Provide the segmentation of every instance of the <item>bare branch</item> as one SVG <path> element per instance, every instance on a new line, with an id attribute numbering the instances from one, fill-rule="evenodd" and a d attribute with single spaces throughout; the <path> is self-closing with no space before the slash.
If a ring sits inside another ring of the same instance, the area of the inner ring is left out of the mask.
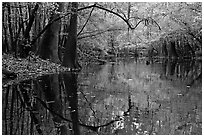
<path id="1" fill-rule="evenodd" d="M 94 7 L 93 7 L 89 15 L 89 16 L 86 21 L 82 28 L 78 33 L 77 36 L 79 36 L 81 32 L 82 32 L 89 20 L 94 9 Z"/>
<path id="2" fill-rule="evenodd" d="M 151 19 L 158 27 L 160 31 L 161 29 L 161 28 L 157 22 L 152 18 Z"/>
<path id="3" fill-rule="evenodd" d="M 120 29 L 113 29 L 101 30 L 103 31 L 99 30 L 99 31 L 95 33 L 96 32 L 86 32 L 90 34 L 88 35 L 78 37 L 78 39 L 83 39 L 84 38 L 96 36 L 102 34 L 106 32 L 120 30 L 124 30 L 122 29 L 118 28 Z M 91 35 L 91 33 L 92 33 L 92 34 Z M 93 35 L 93 33 L 94 33 L 94 34 Z"/>

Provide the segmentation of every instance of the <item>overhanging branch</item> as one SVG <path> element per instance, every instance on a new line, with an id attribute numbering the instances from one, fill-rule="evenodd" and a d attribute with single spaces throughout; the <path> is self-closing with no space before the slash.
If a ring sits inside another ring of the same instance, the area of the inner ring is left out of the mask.
<path id="1" fill-rule="evenodd" d="M 118 28 L 120 29 L 112 29 L 103 30 L 99 30 L 99 31 L 95 33 L 96 32 L 86 32 L 90 34 L 78 37 L 78 39 L 89 38 L 87 37 L 92 37 L 102 34 L 106 32 L 112 31 L 116 31 L 117 30 L 117 31 L 122 30 L 124 29 L 122 29 Z"/>
<path id="2" fill-rule="evenodd" d="M 86 21 L 82 28 L 78 33 L 77 36 L 79 36 L 81 32 L 82 32 L 89 20 L 94 9 L 94 7 L 93 7 L 89 15 L 89 16 Z"/>

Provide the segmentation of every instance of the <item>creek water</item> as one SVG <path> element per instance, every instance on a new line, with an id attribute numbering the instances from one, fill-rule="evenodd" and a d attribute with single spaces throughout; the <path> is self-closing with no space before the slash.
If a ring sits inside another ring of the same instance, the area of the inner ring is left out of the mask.
<path id="1" fill-rule="evenodd" d="M 193 135 L 202 134 L 202 65 L 201 61 L 193 60 L 175 60 L 159 59 L 146 62 L 146 59 L 125 58 L 103 65 L 91 64 L 83 67 L 81 71 L 77 73 L 64 73 L 47 75 L 39 77 L 35 79 L 26 80 L 6 87 L 2 87 L 2 134 L 28 135 L 33 134 L 45 134 L 50 135 L 65 134 L 70 135 L 72 134 L 93 135 L 97 134 L 102 135 L 115 135 L 119 134 L 134 135 L 142 135 L 146 134 L 153 135 L 176 135 Z"/>

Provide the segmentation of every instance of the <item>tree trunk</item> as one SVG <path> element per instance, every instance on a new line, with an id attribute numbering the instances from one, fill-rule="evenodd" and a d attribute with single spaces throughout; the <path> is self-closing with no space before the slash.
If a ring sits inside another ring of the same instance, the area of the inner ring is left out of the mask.
<path id="1" fill-rule="evenodd" d="M 80 67 L 80 66 L 77 60 L 77 49 L 76 51 L 77 47 L 77 15 L 78 3 L 76 2 L 72 2 L 72 8 L 71 10 L 73 14 L 72 13 L 70 21 L 70 25 L 69 29 L 70 28 L 68 37 L 65 43 L 65 51 L 63 59 L 63 61 L 62 65 L 68 67 L 72 69 L 79 69 Z"/>
<path id="2" fill-rule="evenodd" d="M 10 35 L 9 33 L 10 39 L 10 43 L 12 53 L 14 51 L 15 51 L 14 43 L 13 36 L 13 29 L 11 23 L 11 11 L 10 4 L 8 1 L 7 5 L 8 13 L 8 27 L 9 31 Z"/>
<path id="3" fill-rule="evenodd" d="M 35 17 L 38 9 L 39 5 L 37 2 L 33 10 L 32 11 L 31 15 L 29 17 L 29 21 L 25 31 L 24 37 L 26 37 L 24 38 L 29 40 L 30 36 L 29 34 L 32 26 L 34 22 Z"/>
<path id="4" fill-rule="evenodd" d="M 192 48 L 188 42 L 187 42 L 185 46 L 186 46 L 186 48 L 188 55 L 186 56 L 195 57 L 195 52 L 193 48 Z"/>
<path id="5" fill-rule="evenodd" d="M 37 34 L 41 33 L 40 32 L 40 23 L 41 23 L 39 15 L 37 14 L 35 17 L 34 30 L 34 35 L 36 38 Z M 36 53 L 38 49 L 38 45 L 41 43 L 39 43 L 40 41 L 38 38 L 36 41 L 32 46 L 31 51 L 34 51 L 32 52 Z"/>
<path id="6" fill-rule="evenodd" d="M 60 20 L 56 20 L 58 21 L 53 22 L 47 29 L 44 34 L 40 43 L 39 53 L 41 58 L 44 59 L 50 59 L 52 62 L 59 63 L 58 50 L 59 33 L 60 27 Z M 53 12 L 53 16 L 52 14 L 50 21 L 49 19 L 49 23 L 51 22 L 60 16 L 59 14 Z M 63 3 L 59 3 L 58 13 L 59 12 L 61 12 L 63 8 Z"/>
<path id="7" fill-rule="evenodd" d="M 37 2 L 33 10 L 32 9 L 32 13 L 29 12 L 29 21 L 26 27 L 25 32 L 23 32 L 24 36 L 23 34 L 24 38 L 20 45 L 20 57 L 25 58 L 29 55 L 29 53 L 31 50 L 31 45 L 29 44 L 30 42 L 30 32 L 34 22 L 35 17 L 37 13 L 38 7 L 39 9 L 39 5 Z"/>
<path id="8" fill-rule="evenodd" d="M 167 48 L 166 45 L 167 47 L 165 39 L 163 43 L 162 41 L 162 56 L 166 57 L 168 54 Z"/>
<path id="9" fill-rule="evenodd" d="M 174 58 L 178 57 L 176 50 L 175 43 L 176 42 L 170 42 L 168 46 L 169 46 L 168 49 L 168 57 L 170 58 Z"/>
<path id="10" fill-rule="evenodd" d="M 5 13 L 5 9 L 2 9 L 2 51 L 3 53 L 7 53 L 9 51 L 8 44 L 7 31 L 6 22 L 5 15 L 6 17 Z M 2 8 L 4 8 L 3 6 Z"/>
<path id="11" fill-rule="evenodd" d="M 130 14 L 131 8 L 131 4 L 132 3 L 128 2 L 128 10 L 127 13 L 128 11 L 127 15 L 129 21 L 130 18 Z M 130 28 L 128 26 L 127 37 L 129 43 L 130 41 Z"/>

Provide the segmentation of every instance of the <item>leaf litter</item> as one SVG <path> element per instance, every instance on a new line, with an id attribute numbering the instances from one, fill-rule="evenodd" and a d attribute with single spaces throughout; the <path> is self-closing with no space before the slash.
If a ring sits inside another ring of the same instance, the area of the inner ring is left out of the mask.
<path id="1" fill-rule="evenodd" d="M 2 57 L 2 69 L 5 69 L 13 72 L 17 74 L 17 78 L 12 80 L 13 79 L 6 79 L 3 75 L 2 78 L 2 86 L 4 87 L 8 85 L 12 85 L 12 84 L 20 82 L 20 81 L 29 79 L 36 78 L 39 76 L 40 76 L 48 74 L 57 73 L 61 72 L 70 71 L 70 69 L 59 64 L 54 63 L 48 60 L 44 60 L 40 58 L 37 56 L 30 56 L 24 59 L 20 58 L 16 58 L 11 55 L 7 54 L 3 54 Z"/>

